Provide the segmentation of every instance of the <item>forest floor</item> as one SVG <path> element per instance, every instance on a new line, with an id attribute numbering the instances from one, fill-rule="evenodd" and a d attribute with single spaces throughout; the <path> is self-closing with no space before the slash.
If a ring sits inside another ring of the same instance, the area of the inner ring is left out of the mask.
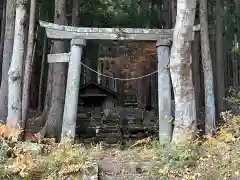
<path id="1" fill-rule="evenodd" d="M 4 137 L 0 138 L 0 179 L 5 180 L 10 179 L 14 180 L 27 179 L 59 179 L 59 180 L 71 177 L 70 179 L 80 179 L 85 176 L 94 177 L 98 180 L 99 167 L 105 173 L 119 175 L 123 176 L 130 173 L 144 174 L 149 176 L 162 177 L 168 177 L 168 179 L 183 179 L 188 180 L 192 179 L 213 180 L 230 179 L 236 177 L 240 177 L 240 116 L 233 116 L 228 112 L 223 115 L 225 121 L 224 125 L 219 128 L 214 137 L 206 137 L 190 141 L 187 145 L 179 147 L 163 147 L 157 141 L 148 139 L 135 142 L 128 142 L 123 148 L 118 145 L 110 147 L 103 143 L 89 145 L 77 144 L 73 145 L 69 144 L 57 144 L 51 139 L 45 139 L 41 142 L 37 143 L 8 140 Z M 128 170 L 132 168 L 135 170 Z M 116 165 L 117 163 L 122 165 Z M 107 178 L 102 179 L 107 180 Z M 147 178 L 142 179 L 147 180 Z"/>

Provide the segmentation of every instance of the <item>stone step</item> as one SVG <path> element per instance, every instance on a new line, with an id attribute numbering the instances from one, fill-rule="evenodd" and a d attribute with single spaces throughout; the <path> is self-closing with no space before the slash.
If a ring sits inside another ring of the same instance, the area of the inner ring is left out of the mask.
<path id="1" fill-rule="evenodd" d="M 98 141 L 102 141 L 108 144 L 116 144 L 120 142 L 121 138 L 119 137 L 108 137 L 110 138 L 104 137 L 97 137 L 96 140 Z"/>
<path id="2" fill-rule="evenodd" d="M 120 129 L 118 128 L 110 128 L 112 129 L 106 128 L 99 128 L 98 134 L 108 134 L 115 133 L 113 134 L 118 133 L 120 133 Z"/>
<path id="3" fill-rule="evenodd" d="M 84 173 L 84 180 L 168 180 L 168 178 L 155 175 L 153 175 L 162 165 L 163 164 L 158 161 L 153 160 L 149 161 L 114 161 L 113 162 L 114 158 L 108 157 L 107 159 L 101 160 L 97 162 L 92 164 L 92 166 L 86 169 Z"/>
<path id="4" fill-rule="evenodd" d="M 98 164 L 98 168 L 100 173 L 113 175 L 128 174 L 145 174 L 147 175 L 155 172 L 158 171 L 159 167 L 163 166 L 162 165 L 162 163 L 157 161 L 152 160 L 150 161 L 125 161 L 119 162 L 121 161 L 115 162 L 110 159 L 106 160 L 102 160 L 97 163 Z"/>
<path id="5" fill-rule="evenodd" d="M 99 132 L 95 135 L 98 137 L 108 138 L 115 137 L 121 137 L 121 133 L 118 131 L 111 131 L 113 132 L 104 133 L 100 132 L 99 134 Z"/>
<path id="6" fill-rule="evenodd" d="M 96 180 L 100 179 L 98 177 L 99 171 L 97 163 L 92 163 L 88 168 L 84 170 L 83 177 L 78 178 L 80 179 L 87 180 Z"/>
<path id="7" fill-rule="evenodd" d="M 107 175 L 101 176 L 100 175 L 99 180 L 168 180 L 168 177 L 153 176 L 149 175 L 132 174 L 131 174 L 128 174 L 124 175 L 119 175 L 115 176 Z"/>

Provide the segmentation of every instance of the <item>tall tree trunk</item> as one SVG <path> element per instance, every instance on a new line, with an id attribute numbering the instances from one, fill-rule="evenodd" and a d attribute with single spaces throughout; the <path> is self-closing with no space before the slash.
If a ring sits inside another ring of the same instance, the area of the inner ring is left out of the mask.
<path id="1" fill-rule="evenodd" d="M 30 8 L 29 9 L 30 5 L 30 1 L 32 0 L 27 0 L 27 2 L 25 6 L 27 11 L 26 12 L 25 26 L 24 33 L 25 31 L 24 46 L 24 54 L 23 69 L 22 69 L 24 73 L 25 70 L 25 63 L 27 54 L 28 38 L 29 21 L 29 11 L 28 11 Z M 22 84 L 23 82 L 24 78 L 23 80 L 22 78 Z"/>
<path id="2" fill-rule="evenodd" d="M 56 63 L 54 64 L 53 65 L 53 80 L 52 89 L 51 106 L 48 113 L 47 120 L 47 121 L 45 125 L 41 131 L 41 136 L 45 136 L 46 135 L 50 137 L 56 137 L 59 141 L 61 137 L 62 121 L 64 105 L 65 93 L 66 83 L 66 79 L 67 73 L 66 75 L 67 64 L 65 63 Z M 66 14 L 66 0 L 55 0 L 55 18 L 54 23 L 59 24 L 65 24 L 67 23 Z M 64 41 L 54 41 L 53 46 L 53 52 L 56 53 L 62 53 L 66 52 L 66 45 Z"/>
<path id="3" fill-rule="evenodd" d="M 240 24 L 240 0 L 235 0 L 236 8 L 236 12 L 237 16 L 236 18 L 237 20 L 237 24 Z M 236 32 L 237 40 L 239 46 L 240 40 L 240 32 L 238 27 L 238 32 Z"/>
<path id="4" fill-rule="evenodd" d="M 192 59 L 193 59 L 192 63 L 193 81 L 195 97 L 196 106 L 196 110 L 197 124 L 200 126 L 201 126 L 203 121 L 201 111 L 203 106 L 201 99 L 202 95 L 203 96 L 201 88 L 201 62 L 200 55 L 201 51 L 200 46 L 200 32 L 195 32 L 194 35 L 194 40 L 192 43 Z M 204 128 L 205 127 L 200 127 L 202 128 Z"/>
<path id="5" fill-rule="evenodd" d="M 207 6 L 207 0 L 201 0 L 200 3 L 200 16 L 201 36 L 201 43 L 202 59 L 204 74 L 205 97 L 205 130 L 206 134 L 211 134 L 215 128 L 215 102 L 213 85 L 214 81 L 213 80 L 212 61 L 211 57 L 209 40 L 208 31 L 208 27 Z"/>
<path id="6" fill-rule="evenodd" d="M 47 126 L 46 122 L 48 113 L 51 106 L 52 90 L 53 74 L 53 64 L 48 64 L 47 82 L 46 93 L 45 92 L 44 104 L 44 108 L 42 112 L 40 117 L 38 117 L 38 120 L 43 127 L 41 131 L 36 135 L 40 137 L 45 135 L 46 130 Z M 50 126 L 49 128 L 51 128 Z"/>
<path id="7" fill-rule="evenodd" d="M 42 112 L 40 119 L 44 126 L 47 117 L 47 113 L 50 107 L 51 100 L 52 86 L 52 64 L 50 64 L 46 63 L 48 53 L 52 53 L 53 47 L 53 43 L 48 43 L 50 42 L 47 37 L 47 35 L 45 32 L 44 37 L 44 42 L 42 56 L 41 68 L 40 75 L 40 79 L 38 97 L 38 110 L 39 112 L 43 111 Z M 49 15 L 48 11 L 43 19 L 48 20 Z M 44 76 L 45 68 L 48 68 L 48 71 L 47 76 Z M 39 10 L 41 12 L 42 7 L 40 7 Z M 49 48 L 50 50 L 50 51 L 48 50 Z M 45 91 L 45 96 L 44 94 Z"/>
<path id="8" fill-rule="evenodd" d="M 203 119 L 201 111 L 202 110 L 203 104 L 201 100 L 203 98 L 201 98 L 204 94 L 202 93 L 201 80 L 201 59 L 200 55 L 201 51 L 200 46 L 201 45 L 200 40 L 200 33 L 201 32 L 197 31 L 195 32 L 194 33 L 194 39 L 192 43 L 192 59 L 193 59 L 192 63 L 193 81 L 194 89 L 195 93 L 196 111 L 197 123 L 199 128 L 203 129 L 202 125 Z M 196 10 L 195 25 L 198 25 L 200 22 L 199 16 L 199 12 L 200 11 Z M 198 5 L 197 7 L 199 7 Z"/>
<path id="9" fill-rule="evenodd" d="M 27 110 L 28 112 L 31 108 L 33 109 L 37 109 L 38 92 L 37 91 L 39 87 L 39 83 L 37 79 L 38 79 L 38 72 L 37 72 L 38 70 L 37 63 L 34 63 L 32 69 L 31 81 L 30 85 L 29 96 L 29 101 L 28 110 Z M 33 56 L 32 54 L 33 62 L 34 62 L 36 53 L 37 37 L 38 33 L 38 29 L 36 29 L 35 32 L 36 36 L 35 34 L 35 40 L 33 50 Z M 26 119 L 28 119 L 28 114 L 27 112 L 27 117 Z"/>
<path id="10" fill-rule="evenodd" d="M 51 106 L 52 91 L 53 73 L 53 65 L 52 63 L 48 63 L 47 66 L 48 70 L 47 75 L 46 87 L 44 101 L 44 107 L 40 117 L 38 117 L 38 120 L 43 127 L 41 131 L 39 133 L 35 134 L 40 138 L 45 135 L 45 133 L 47 126 L 46 122 L 49 109 Z M 50 46 L 50 55 L 53 51 L 53 42 Z M 47 50 L 46 53 L 45 51 L 46 55 L 47 55 Z M 47 40 L 47 35 L 46 38 Z M 42 69 L 41 70 L 42 72 Z"/>
<path id="11" fill-rule="evenodd" d="M 22 107 L 21 99 L 22 101 L 22 82 L 22 73 L 24 54 L 24 30 L 25 26 L 26 10 L 25 6 L 26 4 L 26 0 L 17 0 L 16 13 L 14 41 L 12 59 L 8 74 L 9 75 L 8 80 L 8 88 L 9 86 L 8 95 L 8 109 L 7 124 L 13 126 L 13 127 L 17 127 L 21 126 Z"/>
<path id="12" fill-rule="evenodd" d="M 72 25 L 75 26 L 79 26 L 80 22 L 80 0 L 73 0 L 72 13 Z"/>
<path id="13" fill-rule="evenodd" d="M 217 85 L 216 89 L 217 109 L 217 119 L 223 107 L 223 100 L 225 92 L 224 85 L 224 80 L 223 57 L 223 46 L 222 42 L 223 38 L 223 1 L 221 0 L 216 0 L 216 68 L 216 75 Z"/>
<path id="14" fill-rule="evenodd" d="M 0 119 L 2 120 L 6 120 L 8 111 L 8 72 L 10 65 L 12 56 L 13 48 L 14 35 L 15 25 L 14 27 L 15 21 L 15 14 L 16 0 L 7 0 L 6 7 L 6 21 L 5 28 L 4 47 L 3 51 L 2 68 L 2 78 L 0 92 Z"/>
<path id="15" fill-rule="evenodd" d="M 212 63 L 213 67 L 217 67 L 216 49 L 216 40 L 217 36 L 216 35 L 216 24 L 215 20 L 217 19 L 216 8 L 215 4 L 210 4 L 212 3 L 208 1 L 208 20 L 210 25 L 211 23 L 211 28 L 209 30 L 209 34 L 210 34 L 209 38 L 210 42 L 210 50 L 212 59 Z M 218 112 L 218 98 L 217 94 L 218 90 L 217 74 L 218 68 L 213 68 L 214 88 L 215 99 L 216 115 L 216 119 L 219 119 L 220 115 Z"/>
<path id="16" fill-rule="evenodd" d="M 170 0 L 171 2 L 171 13 L 172 27 L 174 27 L 176 22 L 177 10 L 177 0 Z"/>
<path id="17" fill-rule="evenodd" d="M 36 4 L 36 0 L 31 0 L 30 13 L 29 28 L 28 33 L 28 37 L 27 54 L 25 64 L 23 87 L 22 108 L 22 127 L 26 126 L 24 125 L 27 118 L 27 114 L 29 105 L 29 96 L 31 79 L 32 73 L 33 64 L 33 60 L 34 38 L 35 20 Z"/>
<path id="18" fill-rule="evenodd" d="M 0 42 L 0 64 L 2 64 L 3 54 L 4 42 L 5 30 L 6 14 L 6 0 L 4 0 L 3 3 L 2 16 L 1 23 L 1 27 Z"/>
<path id="19" fill-rule="evenodd" d="M 171 76 L 173 85 L 175 101 L 175 117 L 173 135 L 172 139 L 174 143 L 182 143 L 186 137 L 190 135 L 194 132 L 196 132 L 196 117 L 195 98 L 193 84 L 192 80 L 191 57 L 191 44 L 192 36 L 195 14 L 196 0 L 189 1 L 187 0 L 182 0 L 177 2 L 177 14 L 176 23 L 173 35 L 173 43 L 171 51 L 170 66 Z"/>
<path id="20" fill-rule="evenodd" d="M 41 111 L 43 107 L 42 103 L 43 95 L 43 86 L 44 76 L 45 66 L 47 55 L 47 43 L 48 41 L 46 33 L 44 36 L 44 42 L 43 46 L 42 59 L 41 65 L 40 80 L 39 86 L 38 99 L 38 109 L 39 113 Z"/>

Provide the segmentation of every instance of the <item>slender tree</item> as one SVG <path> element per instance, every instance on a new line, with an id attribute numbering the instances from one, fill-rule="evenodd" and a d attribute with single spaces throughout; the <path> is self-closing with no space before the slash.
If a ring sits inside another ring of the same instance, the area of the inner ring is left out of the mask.
<path id="1" fill-rule="evenodd" d="M 47 55 L 47 43 L 48 41 L 46 33 L 44 36 L 44 41 L 42 55 L 41 69 L 40 76 L 39 90 L 38 93 L 38 109 L 39 113 L 41 111 L 43 107 L 42 103 L 43 95 L 43 86 L 44 78 L 45 66 Z M 51 83 L 50 84 L 51 86 Z"/>
<path id="2" fill-rule="evenodd" d="M 78 26 L 80 23 L 80 0 L 73 0 L 72 11 L 72 25 L 74 26 Z"/>
<path id="3" fill-rule="evenodd" d="M 216 96 L 217 102 L 217 116 L 219 117 L 221 111 L 223 107 L 224 90 L 224 80 L 223 57 L 223 43 L 222 45 L 223 39 L 223 0 L 216 0 L 216 68 L 216 82 L 217 80 L 216 86 L 217 84 L 216 92 L 217 98 Z"/>
<path id="4" fill-rule="evenodd" d="M 15 25 L 15 30 L 14 39 L 13 50 L 12 59 L 8 74 L 8 88 L 9 86 L 8 95 L 8 109 L 7 124 L 12 126 L 15 127 L 21 127 L 22 111 L 22 102 L 21 104 L 22 96 L 22 73 L 24 58 L 24 40 L 25 34 L 24 30 L 25 28 L 26 12 L 26 8 L 25 6 L 27 2 L 26 0 L 17 0 L 16 12 Z"/>
<path id="5" fill-rule="evenodd" d="M 201 0 L 200 3 L 200 16 L 201 36 L 201 42 L 202 60 L 204 75 L 205 96 L 205 128 L 206 134 L 210 134 L 213 132 L 211 131 L 215 129 L 215 102 L 213 85 L 214 83 L 213 79 L 212 62 L 210 50 L 209 38 L 208 33 L 208 27 L 207 6 L 207 0 Z"/>
<path id="6" fill-rule="evenodd" d="M 175 117 L 173 135 L 172 139 L 174 143 L 182 143 L 182 140 L 196 131 L 196 113 L 194 91 L 192 79 L 191 58 L 191 45 L 193 28 L 195 16 L 196 0 L 189 1 L 187 0 L 178 0 L 177 3 L 177 13 L 176 24 L 174 29 L 173 38 L 173 43 L 171 51 L 170 64 L 170 69 L 173 86 L 174 91 L 175 105 Z"/>
<path id="7" fill-rule="evenodd" d="M 176 16 L 177 10 L 176 8 L 177 4 L 176 6 L 177 2 L 176 1 L 178 0 L 169 0 L 171 4 L 171 25 L 174 27 L 176 20 Z"/>
<path id="8" fill-rule="evenodd" d="M 56 137 L 59 141 L 61 136 L 62 122 L 65 95 L 66 83 L 66 75 L 67 77 L 66 71 L 67 67 L 65 63 L 55 63 L 53 66 L 52 92 L 51 99 L 51 105 L 49 111 L 48 110 L 47 120 L 43 128 L 40 132 L 41 136 L 45 136 L 46 135 L 50 137 Z M 67 24 L 66 13 L 66 0 L 55 0 L 55 16 L 54 23 L 59 24 Z M 59 41 L 55 40 L 53 44 L 53 53 L 61 53 L 66 52 L 66 43 L 63 41 Z"/>
<path id="9" fill-rule="evenodd" d="M 201 90 L 201 71 L 202 73 L 201 64 L 201 56 L 200 58 L 201 51 L 200 47 L 201 43 L 200 37 L 200 33 L 199 31 L 195 31 L 194 34 L 194 39 L 192 43 L 192 59 L 193 59 L 192 63 L 193 81 L 194 89 L 195 93 L 196 111 L 197 122 L 201 125 L 203 121 L 202 118 L 201 108 L 203 104 L 201 99 L 202 99 L 203 94 Z M 198 3 L 196 9 L 195 25 L 200 24 L 200 20 L 199 15 L 200 17 L 199 10 L 199 3 Z"/>
<path id="10" fill-rule="evenodd" d="M 24 73 L 23 89 L 22 106 L 22 125 L 26 121 L 29 104 L 29 95 L 32 72 L 33 65 L 33 61 L 34 37 L 35 22 L 36 4 L 36 0 L 31 0 L 30 13 L 29 27 L 28 34 L 27 57 L 26 55 L 26 57 Z"/>
<path id="11" fill-rule="evenodd" d="M 13 48 L 15 21 L 15 14 L 16 0 L 7 0 L 6 3 L 6 22 L 5 27 L 4 46 L 3 50 L 2 67 L 2 78 L 0 90 L 0 119 L 2 120 L 6 120 L 8 111 L 8 72 L 10 65 L 12 56 Z"/>
<path id="12" fill-rule="evenodd" d="M 239 31 L 240 27 L 239 29 L 240 19 L 240 0 L 235 0 L 236 7 L 236 11 L 235 12 L 237 16 L 236 19 L 237 17 L 237 21 L 238 31 L 236 33 L 238 43 L 240 44 L 240 29 Z"/>
<path id="13" fill-rule="evenodd" d="M 1 27 L 0 42 L 0 61 L 1 63 L 3 56 L 2 58 L 3 54 L 4 40 L 5 30 L 6 14 L 6 0 L 4 0 L 3 3 L 2 16 L 1 23 Z"/>
<path id="14" fill-rule="evenodd" d="M 38 120 L 44 125 L 46 121 L 48 112 L 51 105 L 52 90 L 53 68 L 53 64 L 47 64 L 48 71 L 47 72 L 46 92 L 45 93 L 44 104 L 42 108 L 42 106 L 40 101 L 42 101 L 43 91 L 42 89 L 44 81 L 43 81 L 45 69 L 45 64 L 48 52 L 51 54 L 53 51 L 53 45 L 52 41 L 48 46 L 48 41 L 47 36 L 45 33 L 44 40 L 44 45 L 43 50 L 41 67 L 40 78 L 39 90 L 38 103 L 38 108 L 40 112 L 43 108 L 43 109 L 42 113 L 40 117 L 38 117 Z M 50 12 L 46 13 L 45 19 L 48 20 L 49 18 L 49 13 Z M 50 45 L 50 52 L 48 49 L 49 45 Z M 42 134 L 44 130 L 45 131 L 43 127 Z M 41 136 L 39 132 L 38 136 Z M 42 9 L 41 7 L 40 9 Z"/>

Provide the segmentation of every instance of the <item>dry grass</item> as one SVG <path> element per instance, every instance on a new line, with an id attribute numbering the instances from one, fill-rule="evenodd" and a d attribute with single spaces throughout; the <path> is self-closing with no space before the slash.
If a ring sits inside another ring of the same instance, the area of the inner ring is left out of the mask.
<path id="1" fill-rule="evenodd" d="M 205 137 L 201 139 L 196 139 L 183 146 L 173 146 L 163 147 L 156 141 L 147 139 L 143 141 L 132 144 L 128 144 L 126 149 L 122 150 L 117 146 L 114 148 L 106 148 L 105 144 L 101 143 L 87 146 L 82 144 L 73 145 L 69 144 L 62 145 L 56 144 L 44 144 L 42 152 L 36 154 L 16 148 L 17 144 L 1 138 L 0 159 L 0 175 L 1 179 L 30 179 L 34 178 L 43 179 L 63 179 L 66 177 L 78 177 L 83 176 L 83 171 L 91 171 L 95 173 L 93 166 L 96 161 L 111 157 L 115 161 L 142 161 L 155 160 L 163 163 L 151 174 L 164 175 L 170 177 L 170 179 L 201 179 L 205 180 L 228 179 L 231 177 L 240 175 L 240 117 L 234 117 L 228 112 L 223 115 L 225 123 L 217 132 L 216 136 L 212 137 Z M 37 151 L 40 144 L 29 143 L 30 146 L 36 146 L 35 151 Z"/>

